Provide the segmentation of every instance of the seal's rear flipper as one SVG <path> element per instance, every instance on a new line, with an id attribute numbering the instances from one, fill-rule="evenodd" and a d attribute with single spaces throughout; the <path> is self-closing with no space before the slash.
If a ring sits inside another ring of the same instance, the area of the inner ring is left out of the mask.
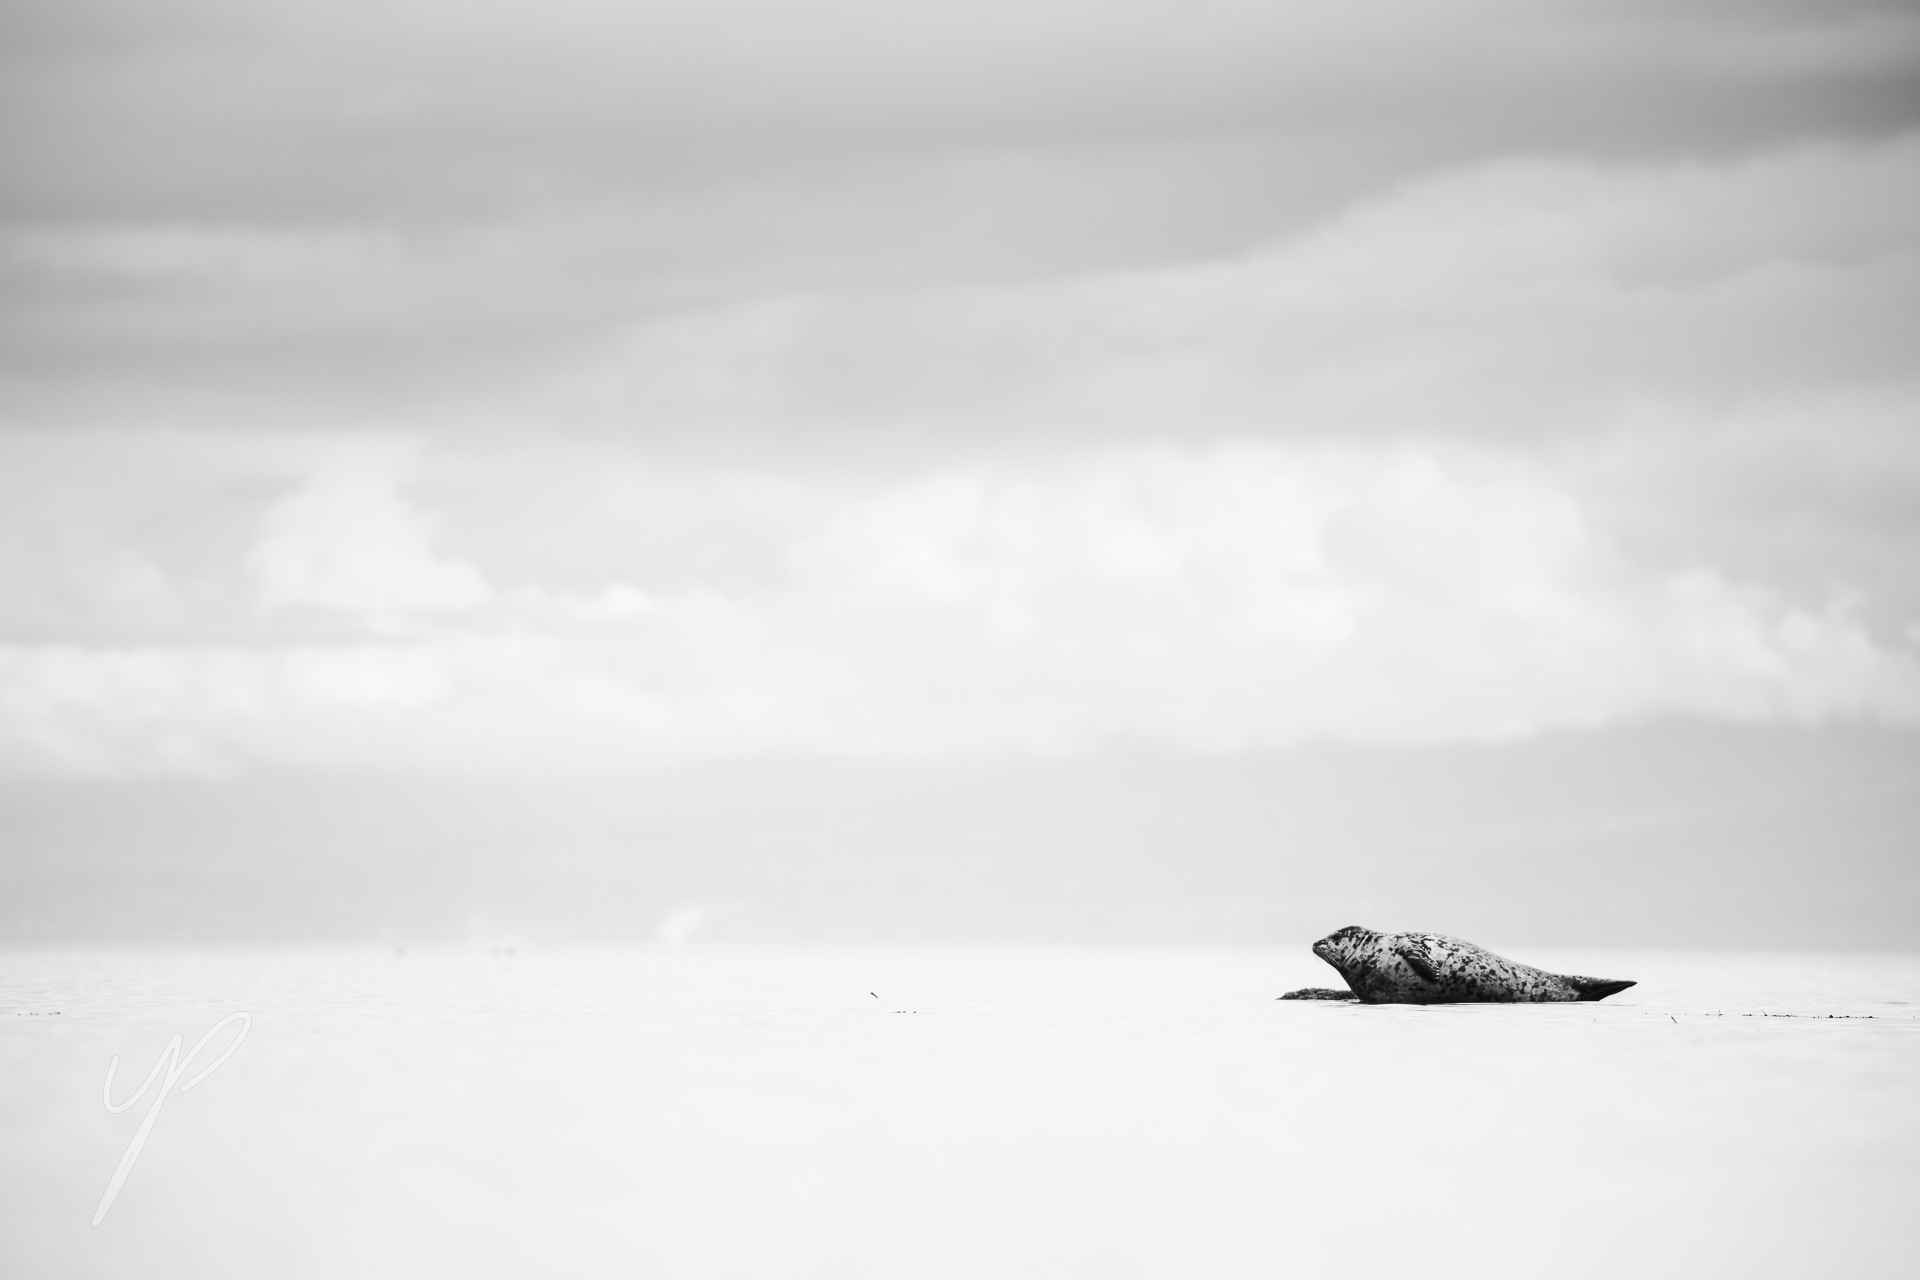
<path id="1" fill-rule="evenodd" d="M 1634 980 L 1605 980 L 1574 976 L 1570 976 L 1565 980 L 1579 993 L 1579 999 L 1583 1001 L 1598 1001 L 1637 984 Z"/>

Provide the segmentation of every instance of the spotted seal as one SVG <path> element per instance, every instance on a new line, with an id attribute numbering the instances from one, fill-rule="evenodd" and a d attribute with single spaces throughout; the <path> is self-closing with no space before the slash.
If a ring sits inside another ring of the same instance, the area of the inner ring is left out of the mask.
<path id="1" fill-rule="evenodd" d="M 1554 974 L 1506 959 L 1467 942 L 1441 935 L 1422 933 L 1383 934 L 1358 926 L 1347 926 L 1313 944 L 1314 954 L 1338 970 L 1360 1002 L 1428 1004 L 1455 1003 L 1597 1001 L 1636 984 L 1629 980 L 1609 980 Z"/>

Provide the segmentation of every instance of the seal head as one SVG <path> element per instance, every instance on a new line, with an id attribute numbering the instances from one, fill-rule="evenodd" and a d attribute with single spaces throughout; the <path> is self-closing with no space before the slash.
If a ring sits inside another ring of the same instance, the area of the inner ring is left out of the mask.
<path id="1" fill-rule="evenodd" d="M 1338 971 L 1359 1000 L 1366 1003 L 1512 1003 L 1597 1001 L 1636 984 L 1630 980 L 1611 980 L 1556 974 L 1512 961 L 1470 943 L 1442 935 L 1419 933 L 1384 934 L 1359 926 L 1347 926 L 1314 943 L 1313 953 Z"/>

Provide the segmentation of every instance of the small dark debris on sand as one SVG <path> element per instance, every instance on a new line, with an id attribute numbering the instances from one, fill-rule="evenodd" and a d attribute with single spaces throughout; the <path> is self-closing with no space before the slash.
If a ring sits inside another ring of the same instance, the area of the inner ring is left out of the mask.
<path id="1" fill-rule="evenodd" d="M 1301 988 L 1284 994 L 1277 999 L 1288 1000 L 1352 1001 L 1358 999 L 1352 991 L 1318 987 Z"/>

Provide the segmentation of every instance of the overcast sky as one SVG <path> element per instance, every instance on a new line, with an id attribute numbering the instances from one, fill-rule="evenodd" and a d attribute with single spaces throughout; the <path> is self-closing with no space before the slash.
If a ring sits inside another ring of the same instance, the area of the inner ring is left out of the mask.
<path id="1" fill-rule="evenodd" d="M 592 768 L 771 751 L 1074 753 L 1121 741 L 1225 752 L 1318 739 L 1446 743 L 1676 715 L 1755 722 L 1920 721 L 1920 382 L 1920 16 L 1905 4 L 1312 5 L 1023 3 L 1016 5 L 21 4 L 4 18 L 4 471 L 0 473 L 0 753 L 15 772 L 222 772 L 257 764 L 446 769 Z"/>
<path id="2" fill-rule="evenodd" d="M 1229 765 L 1306 744 L 1447 751 L 1693 722 L 1772 733 L 1913 731 L 1920 703 L 1920 11 L 1899 3 L 1145 3 L 253 4 L 150 1 L 9 4 L 0 23 L 0 776 L 11 780 L 613 775 L 758 761 L 1091 761 L 1143 751 Z M 1884 868 L 1913 814 L 1857 820 Z M 1767 765 L 1756 792 L 1800 768 Z"/>

